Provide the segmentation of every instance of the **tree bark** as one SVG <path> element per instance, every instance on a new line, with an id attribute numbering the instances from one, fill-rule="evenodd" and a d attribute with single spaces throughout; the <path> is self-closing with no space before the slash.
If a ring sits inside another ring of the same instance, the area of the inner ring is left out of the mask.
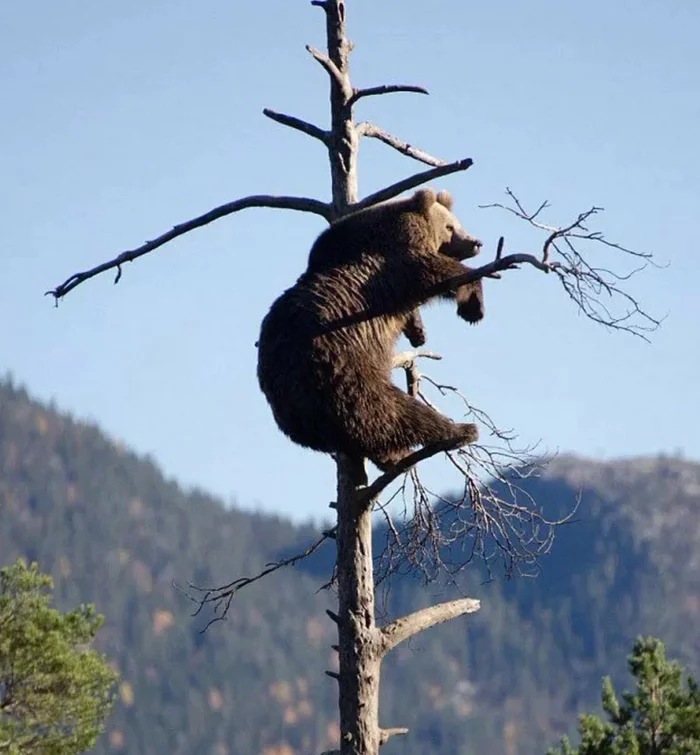
<path id="1" fill-rule="evenodd" d="M 337 573 L 339 609 L 338 633 L 339 639 L 339 700 L 341 743 L 340 755 L 377 755 L 379 748 L 379 725 L 378 714 L 381 653 L 375 621 L 371 518 L 373 502 L 359 501 L 358 492 L 367 482 L 364 465 L 346 457 L 338 457 L 338 484 Z"/>
<path id="2" fill-rule="evenodd" d="M 356 202 L 358 193 L 357 166 L 359 139 L 352 117 L 353 91 L 349 75 L 349 57 L 351 46 L 346 34 L 345 19 L 345 3 L 341 0 L 329 0 L 323 6 L 326 13 L 328 56 L 338 72 L 339 76 L 331 76 L 331 128 L 328 149 L 331 172 L 333 205 L 336 217 L 340 217 L 347 212 L 348 207 Z"/>

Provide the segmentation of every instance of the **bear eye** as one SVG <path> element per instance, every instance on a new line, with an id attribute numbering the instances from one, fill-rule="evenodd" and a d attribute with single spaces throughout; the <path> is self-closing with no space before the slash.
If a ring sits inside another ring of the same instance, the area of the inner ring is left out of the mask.
<path id="1" fill-rule="evenodd" d="M 453 232 L 454 232 L 454 225 L 450 224 L 449 223 L 446 227 L 448 231 Z"/>

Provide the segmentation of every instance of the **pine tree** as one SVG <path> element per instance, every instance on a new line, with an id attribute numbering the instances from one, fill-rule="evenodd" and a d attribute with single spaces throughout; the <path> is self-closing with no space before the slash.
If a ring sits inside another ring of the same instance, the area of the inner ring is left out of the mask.
<path id="1" fill-rule="evenodd" d="M 621 703 L 616 694 L 611 680 L 608 676 L 603 681 L 602 703 L 608 722 L 595 715 L 582 715 L 579 721 L 580 747 L 574 748 L 565 736 L 560 748 L 549 750 L 547 755 L 700 755 L 700 686 L 691 676 L 684 685 L 684 670 L 678 662 L 666 660 L 663 643 L 654 638 L 639 638 L 628 661 L 629 669 L 636 681 L 636 691 L 623 693 Z"/>
<path id="2" fill-rule="evenodd" d="M 87 647 L 104 621 L 92 605 L 84 605 L 68 613 L 62 613 L 50 606 L 53 583 L 51 577 L 40 572 L 37 564 L 28 565 L 21 560 L 0 570 L 0 753 L 18 754 L 67 755 L 83 752 L 94 745 L 113 703 L 113 689 L 117 676 L 102 655 Z"/>

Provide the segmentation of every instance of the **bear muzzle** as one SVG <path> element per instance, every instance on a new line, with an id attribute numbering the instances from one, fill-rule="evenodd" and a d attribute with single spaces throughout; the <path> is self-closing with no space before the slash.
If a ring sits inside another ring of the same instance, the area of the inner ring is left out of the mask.
<path id="1" fill-rule="evenodd" d="M 483 245 L 482 241 L 464 233 L 459 235 L 455 234 L 449 243 L 444 244 L 440 251 L 445 255 L 461 261 L 465 259 L 471 258 L 479 254 Z"/>

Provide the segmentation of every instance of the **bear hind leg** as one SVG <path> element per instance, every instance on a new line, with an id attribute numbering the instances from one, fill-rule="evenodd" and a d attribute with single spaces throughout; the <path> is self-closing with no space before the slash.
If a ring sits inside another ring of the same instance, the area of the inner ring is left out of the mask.
<path id="1" fill-rule="evenodd" d="M 430 445 L 437 442 L 448 440 L 462 441 L 462 445 L 474 442 L 478 439 L 478 429 L 476 425 L 468 423 L 456 423 L 392 385 L 390 389 L 394 412 L 387 412 L 387 424 L 384 429 L 382 441 L 367 450 L 367 456 L 379 469 L 386 470 L 411 453 L 414 448 Z"/>

